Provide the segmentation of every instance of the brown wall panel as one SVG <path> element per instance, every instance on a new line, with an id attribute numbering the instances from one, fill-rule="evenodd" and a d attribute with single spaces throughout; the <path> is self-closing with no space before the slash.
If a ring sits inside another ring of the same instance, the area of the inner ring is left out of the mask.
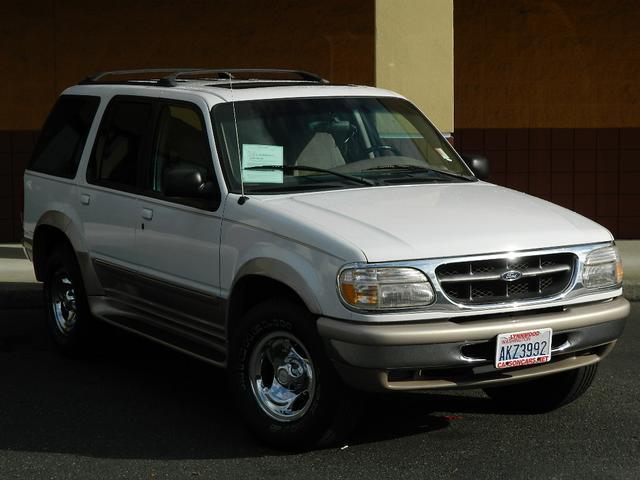
<path id="1" fill-rule="evenodd" d="M 1 2 L 0 11 L 0 69 L 3 73 L 3 86 L 0 92 L 0 130 L 38 130 L 57 94 L 94 71 L 122 68 L 179 66 L 300 68 L 316 72 L 338 83 L 357 83 L 372 84 L 374 80 L 374 46 L 375 16 L 373 0 L 328 0 L 321 2 L 302 2 L 291 0 L 256 1 L 202 0 L 181 1 L 157 0 L 94 2 L 74 0 L 29 0 L 18 2 Z"/>
<path id="2" fill-rule="evenodd" d="M 51 1 L 26 0 L 18 2 L 0 2 L 0 72 L 2 72 L 2 85 L 0 89 L 0 130 L 32 130 L 40 127 L 55 98 L 54 78 L 55 74 L 55 56 L 53 10 Z"/>
<path id="3" fill-rule="evenodd" d="M 637 0 L 611 0 L 604 2 L 577 0 L 454 0 L 455 70 L 455 128 L 612 128 L 640 126 L 640 7 Z"/>

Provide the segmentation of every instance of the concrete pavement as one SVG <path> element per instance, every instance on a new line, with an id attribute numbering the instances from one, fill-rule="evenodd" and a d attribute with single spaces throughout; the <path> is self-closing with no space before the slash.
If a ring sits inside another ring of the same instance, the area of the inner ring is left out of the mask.
<path id="1" fill-rule="evenodd" d="M 32 264 L 26 257 L 25 253 L 21 245 L 13 244 L 0 244 L 0 309 L 21 308 L 39 308 L 42 304 L 42 286 L 35 278 Z"/>
<path id="2" fill-rule="evenodd" d="M 17 244 L 0 244 L 0 283 L 35 283 L 36 281 L 31 262 L 29 262 L 21 245 Z"/>

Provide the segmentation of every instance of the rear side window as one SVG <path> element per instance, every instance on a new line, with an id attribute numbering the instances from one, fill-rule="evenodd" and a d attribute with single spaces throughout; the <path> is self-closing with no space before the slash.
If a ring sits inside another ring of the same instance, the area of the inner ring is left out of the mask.
<path id="1" fill-rule="evenodd" d="M 88 180 L 93 182 L 111 184 L 116 186 L 133 187 L 139 188 L 144 186 L 144 172 L 146 163 L 143 157 L 150 127 L 153 108 L 150 102 L 126 99 L 115 99 L 109 104 L 99 131 L 87 173 Z"/>
<path id="2" fill-rule="evenodd" d="M 72 95 L 63 95 L 58 100 L 46 121 L 35 148 L 28 169 L 48 174 L 69 178 L 74 178 L 86 141 L 87 137 L 100 101 L 100 97 Z"/>

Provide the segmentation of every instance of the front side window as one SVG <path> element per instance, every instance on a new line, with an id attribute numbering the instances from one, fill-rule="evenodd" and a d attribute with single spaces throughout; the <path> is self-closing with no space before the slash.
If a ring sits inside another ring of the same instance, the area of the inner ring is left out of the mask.
<path id="1" fill-rule="evenodd" d="M 89 181 L 127 187 L 143 187 L 145 183 L 144 176 L 145 159 L 143 153 L 152 117 L 152 106 L 151 102 L 123 99 L 114 99 L 108 107 L 97 138 L 87 174 Z"/>
<path id="2" fill-rule="evenodd" d="M 101 99 L 93 96 L 63 95 L 59 99 L 47 119 L 39 138 L 29 165 L 27 169 L 52 175 L 70 178 L 74 178 L 85 145 L 88 134 Z"/>
<path id="3" fill-rule="evenodd" d="M 164 193 L 163 179 L 171 169 L 186 167 L 199 168 L 203 173 L 207 182 L 213 179 L 212 163 L 208 141 L 204 124 L 199 112 L 195 108 L 179 105 L 164 105 L 160 113 L 156 143 L 154 150 L 152 166 L 153 173 L 152 188 L 155 192 Z"/>
<path id="4" fill-rule="evenodd" d="M 149 181 L 150 189 L 156 194 L 167 200 L 213 211 L 220 205 L 220 191 L 213 169 L 213 165 L 206 127 L 200 110 L 193 105 L 167 103 L 160 107 L 152 155 Z M 191 191 L 180 188 L 176 192 L 176 178 L 196 177 L 201 185 L 193 185 Z"/>
<path id="5" fill-rule="evenodd" d="M 422 115 L 407 101 L 395 98 L 356 97 L 352 98 L 303 98 L 236 102 L 237 137 L 232 103 L 216 105 L 212 112 L 220 155 L 230 189 L 239 192 L 241 177 L 244 182 L 245 191 L 266 193 L 333 188 L 353 188 L 358 186 L 434 182 L 461 182 L 476 181 L 474 176 L 448 143 Z"/>

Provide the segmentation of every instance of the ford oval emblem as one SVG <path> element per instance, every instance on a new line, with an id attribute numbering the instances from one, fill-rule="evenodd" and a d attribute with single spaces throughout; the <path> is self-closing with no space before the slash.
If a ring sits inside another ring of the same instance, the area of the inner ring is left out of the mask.
<path id="1" fill-rule="evenodd" d="M 514 270 L 510 270 L 501 274 L 501 279 L 508 282 L 512 282 L 518 280 L 522 277 L 522 273 L 520 271 Z"/>

